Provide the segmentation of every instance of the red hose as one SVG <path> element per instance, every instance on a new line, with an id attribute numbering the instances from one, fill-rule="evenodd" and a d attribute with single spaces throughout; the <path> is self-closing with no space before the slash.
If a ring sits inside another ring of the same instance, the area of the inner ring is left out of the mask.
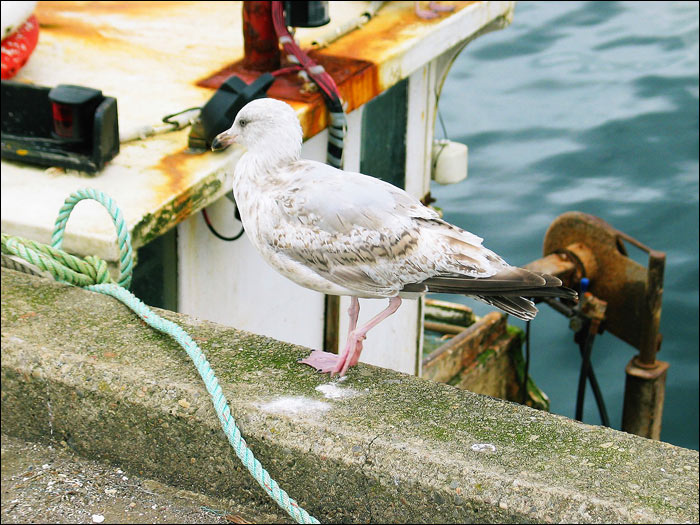
<path id="1" fill-rule="evenodd" d="M 320 66 L 309 57 L 296 43 L 287 28 L 284 17 L 283 2 L 279 1 L 272 1 L 272 18 L 276 34 L 285 51 L 290 55 L 294 56 L 327 97 L 331 99 L 340 99 L 340 92 L 332 77 Z"/>

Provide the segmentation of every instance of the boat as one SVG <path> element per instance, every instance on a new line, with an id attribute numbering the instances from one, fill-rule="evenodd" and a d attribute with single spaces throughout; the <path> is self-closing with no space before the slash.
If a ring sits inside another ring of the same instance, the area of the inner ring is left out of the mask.
<path id="1" fill-rule="evenodd" d="M 3 107 L 11 107 L 10 92 L 37 102 L 23 105 L 45 116 L 11 128 L 18 143 L 7 140 L 6 122 L 23 115 L 3 116 L 2 232 L 49 243 L 57 210 L 69 193 L 89 185 L 106 193 L 122 208 L 137 255 L 132 291 L 146 303 L 308 347 L 336 351 L 347 330 L 348 299 L 322 295 L 288 281 L 266 265 L 241 230 L 231 192 L 230 165 L 238 159 L 236 150 L 218 154 L 207 150 L 221 115 L 254 97 L 267 95 L 287 101 L 296 109 L 305 135 L 302 157 L 338 163 L 338 152 L 329 146 L 341 142 L 343 167 L 387 180 L 431 205 L 430 182 L 455 183 L 467 177 L 467 145 L 434 140 L 437 99 L 453 61 L 473 39 L 508 26 L 513 17 L 514 1 L 447 2 L 429 18 L 419 15 L 414 2 L 112 2 L 40 2 L 34 11 L 40 27 L 37 48 L 9 84 L 3 81 Z M 529 377 L 523 353 L 523 333 L 507 325 L 506 315 L 495 312 L 479 319 L 463 306 L 423 299 L 408 302 L 394 315 L 371 332 L 360 361 L 545 409 L 549 401 Z M 663 389 L 666 366 L 655 360 L 659 308 L 653 303 L 643 314 L 654 321 L 644 337 L 628 336 L 646 358 L 631 365 L 627 375 L 643 381 L 630 400 L 630 413 L 645 413 L 635 431 L 658 439 L 662 403 L 639 409 L 644 389 Z M 87 204 L 76 209 L 66 231 L 64 248 L 78 255 L 97 255 L 115 266 L 120 257 L 112 222 L 99 206 Z M 580 216 L 554 237 L 567 243 L 553 242 L 533 268 L 557 274 L 578 288 L 586 269 L 594 267 L 596 256 L 574 246 L 580 240 L 564 234 L 590 222 Z M 284 10 L 288 17 L 294 3 L 308 8 L 283 40 L 274 25 L 273 10 Z M 315 77 L 328 73 L 340 92 L 339 104 L 329 110 Z M 361 319 L 375 314 L 386 305 L 381 301 L 363 301 Z M 562 313 L 574 319 L 592 313 L 564 305 Z M 304 66 L 289 47 L 297 46 L 313 66 Z M 635 283 L 647 277 L 646 269 L 634 268 Z M 617 309 L 607 287 L 599 297 Z M 82 129 L 67 124 L 82 122 Z"/>

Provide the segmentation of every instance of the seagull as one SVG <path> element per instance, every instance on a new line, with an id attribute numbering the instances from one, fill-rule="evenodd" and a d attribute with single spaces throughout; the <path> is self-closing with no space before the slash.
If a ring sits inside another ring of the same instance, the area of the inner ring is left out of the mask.
<path id="1" fill-rule="evenodd" d="M 300 158 L 303 134 L 296 112 L 285 102 L 269 98 L 251 101 L 239 111 L 230 129 L 217 135 L 212 144 L 212 150 L 221 150 L 234 143 L 247 148 L 233 169 L 233 191 L 243 225 L 251 242 L 269 265 L 298 285 L 329 295 L 351 296 L 349 331 L 345 347 L 339 355 L 317 349 L 300 362 L 327 373 L 342 375 L 358 362 L 367 332 L 398 310 L 403 298 L 414 299 L 428 292 L 454 293 L 471 296 L 524 320 L 534 319 L 537 311 L 531 297 L 562 297 L 574 300 L 578 295 L 555 277 L 511 266 L 498 255 L 482 245 L 482 238 L 441 219 L 438 213 L 405 191 L 379 179 L 358 173 L 344 171 L 320 162 Z M 388 298 L 389 306 L 358 329 L 359 298 Z"/>

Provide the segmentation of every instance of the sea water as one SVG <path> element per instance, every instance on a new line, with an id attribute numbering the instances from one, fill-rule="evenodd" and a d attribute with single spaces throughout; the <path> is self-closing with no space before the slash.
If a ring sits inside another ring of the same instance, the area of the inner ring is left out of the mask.
<path id="1" fill-rule="evenodd" d="M 659 359 L 669 362 L 661 440 L 698 450 L 698 3 L 663 2 L 518 2 L 511 26 L 478 38 L 461 52 L 446 79 L 439 104 L 449 138 L 469 145 L 469 177 L 465 182 L 444 188 L 434 183 L 431 191 L 448 220 L 485 238 L 484 244 L 513 264 L 522 265 L 540 257 L 545 230 L 557 216 L 571 209 L 593 214 L 654 249 L 667 252 L 661 325 L 663 340 Z M 532 327 L 530 374 L 551 399 L 551 412 L 574 417 L 580 357 L 566 318 L 542 305 Z M 625 366 L 637 351 L 606 332 L 594 343 L 592 360 L 613 427 L 620 429 L 625 379 Z M 584 422 L 601 424 L 590 386 L 586 394 Z M 493 308 L 465 298 L 464 302 L 482 314 Z M 640 251 L 633 258 L 646 266 L 646 259 Z M 512 317 L 510 323 L 524 327 L 524 323 Z M 436 136 L 443 135 L 437 123 Z"/>

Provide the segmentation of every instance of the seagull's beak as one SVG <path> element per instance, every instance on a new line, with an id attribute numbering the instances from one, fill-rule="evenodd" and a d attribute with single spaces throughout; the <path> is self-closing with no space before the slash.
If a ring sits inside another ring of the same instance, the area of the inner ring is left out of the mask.
<path id="1" fill-rule="evenodd" d="M 216 136 L 213 141 L 211 147 L 213 151 L 221 150 L 236 142 L 239 135 L 231 129 L 223 132 Z"/>

